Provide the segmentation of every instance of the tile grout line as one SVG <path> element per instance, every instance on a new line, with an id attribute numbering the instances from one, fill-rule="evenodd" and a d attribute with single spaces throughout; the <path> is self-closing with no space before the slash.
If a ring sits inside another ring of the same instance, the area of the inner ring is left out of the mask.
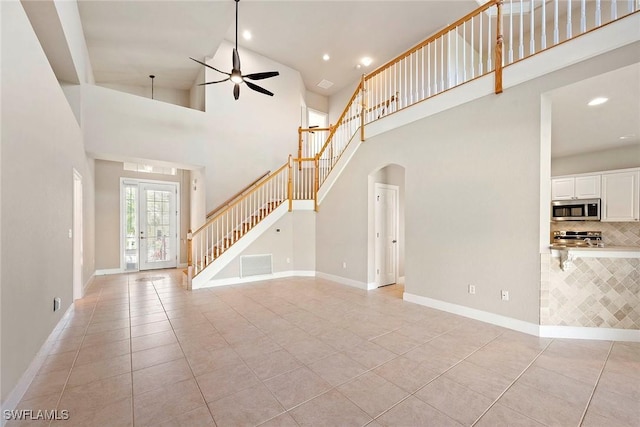
<path id="1" fill-rule="evenodd" d="M 549 347 L 555 340 L 553 338 L 533 359 L 520 373 L 505 389 L 489 406 L 471 425 L 470 427 L 474 427 L 498 401 L 524 374 L 535 362 Z M 528 418 L 532 418 L 531 417 L 521 414 Z M 539 422 L 537 419 L 533 421 Z"/>
<path id="2" fill-rule="evenodd" d="M 600 371 L 590 395 L 584 410 L 578 424 L 578 427 L 582 426 L 588 410 L 592 400 L 598 386 L 606 365 L 608 361 L 612 351 L 615 341 L 612 341 L 609 348 L 607 355 L 603 363 Z"/>
<path id="3" fill-rule="evenodd" d="M 200 386 L 196 378 L 196 376 L 179 339 L 176 333 L 172 322 L 168 315 L 165 307 L 159 292 L 152 280 L 151 283 L 165 315 L 171 327 L 171 331 L 172 331 L 176 339 L 176 341 L 182 353 L 192 375 L 195 383 L 201 396 L 205 406 L 215 426 L 217 426 L 217 424 Z M 132 367 L 132 374 L 133 372 L 133 365 Z M 206 320 L 210 323 L 208 319 Z"/>
<path id="4" fill-rule="evenodd" d="M 385 361 L 365 371 L 334 386 L 329 389 L 299 403 L 289 409 L 285 409 L 286 413 L 301 406 L 316 398 L 326 394 L 334 390 L 342 395 L 364 413 L 372 419 L 364 424 L 366 426 L 388 411 L 413 395 L 418 391 L 442 375 L 485 346 L 496 339 L 504 333 L 503 332 L 466 356 L 455 364 L 450 367 L 445 371 L 414 392 L 405 397 L 377 416 L 376 417 L 372 417 L 361 408 L 357 403 L 352 401 L 349 397 L 341 393 L 337 388 L 356 379 L 368 373 L 372 372 L 379 367 L 406 354 L 427 343 L 458 329 L 462 327 L 462 324 L 429 338 L 428 340 L 414 346 L 402 353 L 396 355 L 391 359 Z M 380 337 L 402 329 L 403 325 L 399 327 L 369 339 L 363 338 L 368 342 Z M 314 363 L 332 356 L 344 352 L 336 350 L 335 352 L 311 363 Z M 303 366 L 315 373 L 305 362 Z M 422 320 L 416 320 L 408 323 L 413 324 L 420 322 Z M 379 346 L 382 348 L 388 350 L 384 346 Z M 312 314 L 315 314 L 307 310 L 304 310 Z M 268 419 L 265 423 L 269 421 Z"/>
<path id="5" fill-rule="evenodd" d="M 94 316 L 99 301 L 102 294 L 103 288 L 101 288 L 99 292 L 98 297 L 95 302 L 88 322 L 86 326 L 80 343 L 77 349 L 68 374 L 57 401 L 56 406 L 56 410 L 59 409 L 60 404 L 64 393 L 67 388 L 68 383 L 71 376 L 83 344 L 89 327 Z M 50 427 L 53 422 L 51 419 L 48 424 Z M 75 304 L 75 301 L 71 303 Z M 74 312 L 75 310 L 75 305 L 74 306 Z"/>
<path id="6" fill-rule="evenodd" d="M 129 325 L 129 349 L 130 361 L 131 393 L 131 417 L 132 427 L 135 427 L 135 408 L 134 383 L 133 352 L 133 343 L 131 319 L 131 274 L 127 274 L 127 290 L 129 313 L 128 321 Z"/>
<path id="7" fill-rule="evenodd" d="M 425 384 L 414 391 L 409 393 L 409 395 L 405 397 L 384 411 L 373 419 L 376 420 L 381 417 L 400 404 L 405 401 L 412 397 L 415 397 L 415 394 L 426 387 L 433 382 L 441 377 L 471 356 L 497 339 L 505 333 L 503 332 L 498 335 L 489 341 L 467 355 L 438 375 L 430 380 Z M 438 337 L 446 334 L 453 330 L 458 329 L 461 325 L 454 328 L 427 341 L 427 343 Z M 424 403 L 432 407 L 437 411 L 441 413 L 445 416 L 453 420 L 453 418 L 429 404 L 425 402 Z M 469 388 L 467 387 L 463 385 L 463 387 Z"/>

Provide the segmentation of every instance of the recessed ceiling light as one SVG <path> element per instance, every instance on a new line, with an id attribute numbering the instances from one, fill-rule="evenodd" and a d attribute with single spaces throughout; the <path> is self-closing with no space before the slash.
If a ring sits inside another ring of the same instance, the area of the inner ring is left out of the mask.
<path id="1" fill-rule="evenodd" d="M 251 40 L 252 36 L 251 32 L 248 30 L 244 30 L 242 34 L 243 38 L 246 40 Z"/>
<path id="2" fill-rule="evenodd" d="M 327 54 L 324 54 L 322 58 L 324 61 L 328 61 L 330 58 L 331 57 Z"/>
<path id="3" fill-rule="evenodd" d="M 362 65 L 367 66 L 371 65 L 372 61 L 373 60 L 369 57 L 363 57 L 360 62 Z"/>
<path id="4" fill-rule="evenodd" d="M 588 102 L 588 106 L 595 106 L 603 104 L 607 102 L 608 100 L 608 98 L 604 97 L 597 97 Z"/>

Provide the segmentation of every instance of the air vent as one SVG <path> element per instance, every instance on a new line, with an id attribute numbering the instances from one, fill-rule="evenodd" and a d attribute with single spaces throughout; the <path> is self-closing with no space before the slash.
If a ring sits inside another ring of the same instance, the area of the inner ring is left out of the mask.
<path id="1" fill-rule="evenodd" d="M 324 79 L 319 83 L 316 85 L 321 88 L 326 89 L 330 88 L 334 83 L 325 79 Z"/>
<path id="2" fill-rule="evenodd" d="M 272 254 L 266 254 L 264 255 L 253 255 L 241 256 L 240 261 L 240 277 L 244 277 L 273 274 L 272 265 Z"/>

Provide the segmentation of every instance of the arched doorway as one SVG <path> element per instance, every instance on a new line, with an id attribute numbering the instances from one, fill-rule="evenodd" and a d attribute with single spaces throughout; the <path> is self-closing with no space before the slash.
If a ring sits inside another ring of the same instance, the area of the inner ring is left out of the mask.
<path id="1" fill-rule="evenodd" d="M 399 283 L 404 283 L 404 242 L 405 230 L 404 224 L 405 188 L 405 167 L 395 164 L 390 164 L 380 168 L 369 174 L 368 181 L 369 200 L 368 207 L 368 277 L 369 289 Z"/>

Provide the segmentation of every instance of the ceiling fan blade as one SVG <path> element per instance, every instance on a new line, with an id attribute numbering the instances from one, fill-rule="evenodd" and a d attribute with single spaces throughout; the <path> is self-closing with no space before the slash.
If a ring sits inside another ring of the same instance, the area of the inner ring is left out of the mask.
<path id="1" fill-rule="evenodd" d="M 225 74 L 230 76 L 230 73 L 224 72 L 218 69 L 203 62 L 190 57 L 190 59 L 198 63 L 216 71 L 220 73 Z"/>
<path id="2" fill-rule="evenodd" d="M 255 84 L 248 81 L 245 81 L 248 87 L 255 91 L 262 93 L 269 96 L 273 96 L 274 94 L 271 92 Z"/>
<path id="3" fill-rule="evenodd" d="M 215 81 L 208 82 L 204 83 L 198 84 L 200 86 L 214 84 L 224 82 L 230 80 L 230 78 L 226 78 L 226 79 Z"/>
<path id="4" fill-rule="evenodd" d="M 234 99 L 237 100 L 239 99 L 240 89 L 240 88 L 239 84 L 235 83 L 233 91 Z"/>
<path id="5" fill-rule="evenodd" d="M 246 78 L 252 80 L 260 80 L 277 76 L 279 75 L 279 71 L 272 71 L 270 72 L 266 72 L 254 73 L 243 76 L 243 78 Z"/>
<path id="6" fill-rule="evenodd" d="M 234 48 L 233 51 L 232 55 L 233 67 L 234 70 L 239 70 L 241 69 L 240 60 L 238 52 L 236 48 Z"/>

